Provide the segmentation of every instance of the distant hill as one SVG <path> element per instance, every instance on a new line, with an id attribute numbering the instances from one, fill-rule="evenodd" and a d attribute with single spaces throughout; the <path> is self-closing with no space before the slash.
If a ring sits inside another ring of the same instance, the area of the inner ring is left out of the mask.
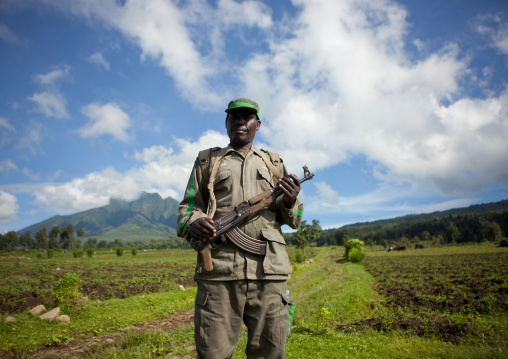
<path id="1" fill-rule="evenodd" d="M 450 216 L 479 214 L 488 212 L 508 210 L 508 200 L 502 200 L 502 201 L 484 204 L 473 205 L 461 208 L 456 208 L 444 211 L 437 211 L 425 214 L 413 214 L 397 217 L 390 219 L 380 220 L 368 222 L 364 222 L 346 225 L 340 228 L 349 228 L 349 229 L 361 227 L 376 227 L 407 222 L 413 222 L 427 220 L 437 219 Z"/>
<path id="2" fill-rule="evenodd" d="M 111 198 L 109 205 L 65 216 L 56 216 L 18 231 L 18 236 L 29 231 L 33 238 L 36 232 L 45 226 L 49 232 L 54 225 L 59 226 L 71 224 L 77 229 L 82 228 L 85 232 L 84 238 L 94 237 L 100 240 L 110 240 L 119 239 L 124 242 L 139 241 L 146 241 L 176 236 L 176 229 L 177 215 L 179 202 L 169 197 L 164 199 L 157 193 L 143 193 L 139 198 L 130 202 Z"/>

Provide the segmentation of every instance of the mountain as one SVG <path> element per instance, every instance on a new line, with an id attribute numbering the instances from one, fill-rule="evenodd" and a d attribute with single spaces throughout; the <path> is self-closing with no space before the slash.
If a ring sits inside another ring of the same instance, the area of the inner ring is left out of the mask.
<path id="1" fill-rule="evenodd" d="M 100 240 L 110 240 L 119 239 L 124 242 L 139 241 L 146 241 L 176 236 L 177 215 L 179 202 L 169 197 L 164 199 L 157 193 L 142 193 L 138 199 L 130 202 L 117 199 L 111 199 L 109 205 L 65 216 L 56 216 L 18 231 L 19 235 L 28 232 L 34 237 L 36 232 L 45 226 L 49 232 L 54 225 L 59 226 L 72 224 L 77 231 L 81 227 L 85 232 L 85 238 L 94 237 Z"/>

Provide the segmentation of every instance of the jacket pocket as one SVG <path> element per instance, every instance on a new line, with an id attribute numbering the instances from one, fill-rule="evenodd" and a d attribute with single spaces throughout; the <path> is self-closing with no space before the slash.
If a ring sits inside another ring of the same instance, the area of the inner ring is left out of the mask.
<path id="1" fill-rule="evenodd" d="M 285 241 L 280 231 L 276 229 L 263 229 L 261 233 L 263 237 L 267 242 L 267 248 L 265 257 L 263 263 L 263 270 L 265 274 L 280 274 L 284 275 L 292 273 L 292 268 L 285 247 L 286 246 Z"/>
<path id="2" fill-rule="evenodd" d="M 216 200 L 216 204 L 217 208 L 223 207 L 227 207 L 231 206 L 232 200 L 232 179 L 231 177 L 232 173 L 231 169 L 225 169 L 217 173 L 214 185 L 214 193 Z"/>

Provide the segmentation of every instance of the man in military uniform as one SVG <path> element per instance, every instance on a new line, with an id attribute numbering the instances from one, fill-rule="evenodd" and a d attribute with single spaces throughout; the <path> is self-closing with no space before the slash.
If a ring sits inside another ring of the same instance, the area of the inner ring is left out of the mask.
<path id="1" fill-rule="evenodd" d="M 256 217 L 239 225 L 239 229 L 248 236 L 266 242 L 266 256 L 246 252 L 228 242 L 211 251 L 213 270 L 205 271 L 203 261 L 199 254 L 194 278 L 198 287 L 195 304 L 195 341 L 199 359 L 230 358 L 238 342 L 242 319 L 248 329 L 247 358 L 284 358 L 289 321 L 289 300 L 286 293 L 286 281 L 290 276 L 291 268 L 280 226 L 286 224 L 296 230 L 300 225 L 304 207 L 297 197 L 300 190 L 300 181 L 294 174 L 288 174 L 277 154 L 257 149 L 252 144 L 261 124 L 258 104 L 248 99 L 242 98 L 230 102 L 227 109 L 226 128 L 231 143 L 225 148 L 216 148 L 201 152 L 193 168 L 184 198 L 180 204 L 177 230 L 179 236 L 196 241 L 204 241 L 215 236 L 213 221 L 232 211 L 236 205 L 274 187 L 278 183 L 284 194 Z M 213 177 L 212 189 L 207 188 L 209 177 Z"/>

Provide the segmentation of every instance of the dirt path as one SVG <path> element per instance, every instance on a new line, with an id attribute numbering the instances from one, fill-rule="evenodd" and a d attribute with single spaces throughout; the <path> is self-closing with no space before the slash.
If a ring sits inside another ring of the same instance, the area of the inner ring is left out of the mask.
<path id="1" fill-rule="evenodd" d="M 90 336 L 56 347 L 52 347 L 40 350 L 39 352 L 29 357 L 31 359 L 66 358 L 84 358 L 85 351 L 95 345 L 113 345 L 116 341 L 120 340 L 125 333 L 129 331 L 138 331 L 159 329 L 165 331 L 170 331 L 180 324 L 191 324 L 194 314 L 194 309 L 188 311 L 172 315 L 165 318 L 142 324 L 121 328 L 114 332 L 103 336 Z"/>

